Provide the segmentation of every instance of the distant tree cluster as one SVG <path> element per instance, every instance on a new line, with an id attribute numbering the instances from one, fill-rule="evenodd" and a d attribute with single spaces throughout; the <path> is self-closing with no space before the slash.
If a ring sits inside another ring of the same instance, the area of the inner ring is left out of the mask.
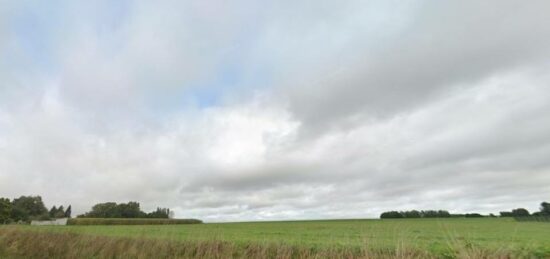
<path id="1" fill-rule="evenodd" d="M 531 215 L 528 210 L 527 210 L 523 208 L 519 208 L 511 211 L 504 211 L 500 212 L 500 216 L 503 217 L 524 217 L 529 216 Z M 537 213 L 536 211 L 535 213 Z"/>
<path id="2" fill-rule="evenodd" d="M 167 208 L 158 208 L 154 211 L 149 213 L 142 212 L 140 208 L 140 204 L 136 202 L 120 203 L 118 204 L 114 202 L 107 202 L 105 203 L 100 203 L 93 206 L 91 211 L 78 216 L 76 217 L 83 218 L 169 218 L 171 214 L 170 210 Z"/>
<path id="3" fill-rule="evenodd" d="M 448 211 L 442 210 L 424 210 L 420 211 L 416 210 L 412 210 L 410 211 L 393 211 L 383 212 L 380 216 L 380 218 L 384 219 L 395 218 L 447 218 L 451 217 L 451 215 Z"/>
<path id="4" fill-rule="evenodd" d="M 524 214 L 520 216 L 514 216 L 516 220 L 521 221 L 535 221 L 546 222 L 550 222 L 550 203 L 546 202 L 542 202 L 544 203 L 541 203 L 540 210 L 537 212 L 535 212 L 530 215 L 526 215 Z"/>
<path id="5" fill-rule="evenodd" d="M 383 212 L 379 217 L 383 219 L 390 218 L 435 218 L 458 217 L 472 218 L 491 217 L 497 217 L 492 213 L 487 216 L 478 213 L 456 214 L 451 214 L 444 210 L 428 210 L 424 211 L 412 210 L 410 211 L 393 211 Z M 510 211 L 500 211 L 500 217 L 528 218 L 529 217 L 543 217 L 550 218 L 550 203 L 546 202 L 542 202 L 540 206 L 540 211 L 531 214 L 527 209 L 521 208 L 514 209 Z"/>
<path id="6" fill-rule="evenodd" d="M 65 211 L 61 205 L 59 209 L 54 207 L 49 212 L 43 202 L 41 196 L 22 196 L 11 200 L 8 198 L 0 198 L 0 224 L 6 224 L 14 222 L 29 222 L 32 220 L 48 220 L 54 218 L 70 217 L 71 211 L 71 205 Z"/>
<path id="7" fill-rule="evenodd" d="M 500 216 L 503 217 L 513 217 L 517 218 L 524 217 L 531 217 L 529 216 L 538 217 L 550 217 L 550 203 L 546 202 L 542 202 L 540 205 L 540 208 L 538 212 L 533 212 L 535 213 L 530 214 L 528 210 L 521 208 L 515 209 L 511 211 L 506 211 L 500 212 Z"/>
<path id="8" fill-rule="evenodd" d="M 70 205 L 69 205 L 65 211 L 64 207 L 61 205 L 60 207 L 56 208 L 55 204 L 50 210 L 49 213 L 49 217 L 52 218 L 69 218 L 71 217 L 72 209 Z"/>

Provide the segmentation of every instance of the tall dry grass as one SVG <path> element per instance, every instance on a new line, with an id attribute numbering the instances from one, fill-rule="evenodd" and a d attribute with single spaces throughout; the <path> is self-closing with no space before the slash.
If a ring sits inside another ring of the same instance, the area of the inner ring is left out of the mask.
<path id="1" fill-rule="evenodd" d="M 474 248 L 458 243 L 452 244 L 448 253 L 435 255 L 428 252 L 410 248 L 403 244 L 396 245 L 395 249 L 376 250 L 371 248 L 366 244 L 362 249 L 340 248 L 335 247 L 323 249 L 294 246 L 282 244 L 254 244 L 238 245 L 234 243 L 215 240 L 190 242 L 156 239 L 111 237 L 86 235 L 71 233 L 57 233 L 22 230 L 15 227 L 2 227 L 0 231 L 0 258 L 261 258 L 279 258 L 283 259 L 298 258 L 302 259 L 317 258 L 438 258 L 512 258 L 525 257 L 521 255 L 515 255 L 508 251 L 488 251 L 478 247 Z M 532 255 L 525 255 L 526 258 L 532 258 Z"/>

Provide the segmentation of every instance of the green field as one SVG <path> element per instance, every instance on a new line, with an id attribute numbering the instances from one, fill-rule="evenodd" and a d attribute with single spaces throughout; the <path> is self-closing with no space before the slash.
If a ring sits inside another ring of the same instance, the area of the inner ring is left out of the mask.
<path id="1" fill-rule="evenodd" d="M 126 238 L 170 240 L 176 242 L 197 242 L 220 241 L 244 247 L 250 244 L 290 246 L 316 250 L 331 249 L 353 251 L 360 251 L 364 249 L 375 251 L 395 251 L 401 249 L 424 251 L 439 257 L 455 257 L 459 250 L 466 249 L 488 253 L 498 253 L 529 257 L 550 257 L 550 224 L 539 222 L 517 222 L 512 219 L 482 218 L 484 219 L 407 219 L 385 220 L 345 220 L 311 221 L 261 222 L 231 223 L 217 223 L 190 225 L 107 226 L 18 226 L 18 230 L 37 231 L 43 233 L 74 233 L 89 236 L 101 236 Z"/>

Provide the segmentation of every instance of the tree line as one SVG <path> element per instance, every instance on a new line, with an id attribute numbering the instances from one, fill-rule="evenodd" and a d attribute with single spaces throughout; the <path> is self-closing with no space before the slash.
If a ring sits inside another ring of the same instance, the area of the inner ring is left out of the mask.
<path id="1" fill-rule="evenodd" d="M 28 223 L 33 220 L 50 220 L 58 218 L 71 218 L 72 210 L 71 205 L 65 208 L 63 205 L 59 206 L 53 206 L 48 210 L 45 205 L 41 196 L 23 196 L 12 199 L 0 197 L 0 224 L 21 223 Z M 141 210 L 138 202 L 132 202 L 125 203 L 118 203 L 112 202 L 100 203 L 93 206 L 92 210 L 76 217 L 95 218 L 172 218 L 173 212 L 166 208 L 158 208 L 151 212 L 147 213 Z"/>
<path id="2" fill-rule="evenodd" d="M 83 218 L 171 218 L 172 216 L 170 209 L 166 208 L 157 208 L 155 211 L 147 213 L 142 211 L 138 202 L 132 202 L 125 203 L 118 203 L 112 202 L 100 203 L 93 206 L 91 211 L 85 213 L 76 217 Z"/>
<path id="3" fill-rule="evenodd" d="M 71 217 L 71 204 L 65 210 L 63 206 L 55 207 L 54 205 L 49 211 L 42 200 L 41 196 L 22 196 L 11 200 L 8 198 L 0 198 L 0 224 L 7 224 L 17 222 L 24 223 L 24 222 L 28 223 L 32 220 L 47 220 L 59 218 Z"/>
<path id="4" fill-rule="evenodd" d="M 447 218 L 451 217 L 451 215 L 448 211 L 444 210 L 422 210 L 420 211 L 416 210 L 413 210 L 409 211 L 393 211 L 383 212 L 379 217 L 383 219 L 388 218 Z"/>
<path id="5" fill-rule="evenodd" d="M 542 202 L 539 207 L 539 211 L 535 212 L 531 214 L 527 209 L 521 208 L 515 209 L 511 211 L 504 211 L 500 212 L 500 216 L 503 217 L 514 217 L 518 218 L 523 217 L 550 217 L 550 203 L 546 202 Z"/>
<path id="6" fill-rule="evenodd" d="M 487 217 L 497 217 L 493 214 L 485 215 L 478 213 L 456 214 L 452 214 L 445 210 L 411 210 L 409 211 L 391 211 L 383 212 L 380 216 L 381 219 L 398 218 L 439 218 L 462 217 L 470 218 Z M 514 209 L 510 211 L 502 211 L 499 213 L 500 217 L 513 217 L 517 218 L 526 217 L 550 217 L 550 203 L 546 202 L 541 202 L 539 211 L 531 214 L 527 209 L 521 208 Z"/>

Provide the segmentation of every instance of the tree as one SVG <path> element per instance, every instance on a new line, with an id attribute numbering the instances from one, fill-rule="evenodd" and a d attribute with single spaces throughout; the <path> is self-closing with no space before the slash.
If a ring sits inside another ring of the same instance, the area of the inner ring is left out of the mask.
<path id="1" fill-rule="evenodd" d="M 172 215 L 171 211 L 167 208 L 157 208 L 154 212 L 146 213 L 140 210 L 140 205 L 138 202 L 134 202 L 122 203 L 118 204 L 113 202 L 108 202 L 106 203 L 100 203 L 93 206 L 91 211 L 81 215 L 76 216 L 78 217 L 99 218 L 168 218 Z M 69 217 L 70 215 L 69 206 L 65 214 Z M 67 211 L 69 211 L 68 216 L 67 213 Z"/>
<path id="2" fill-rule="evenodd" d="M 421 218 L 421 213 L 419 211 L 415 210 L 410 210 L 412 211 L 406 211 L 401 213 L 404 217 L 405 218 Z"/>
<path id="3" fill-rule="evenodd" d="M 4 224 L 10 222 L 12 210 L 12 205 L 9 199 L 5 198 L 0 198 L 0 224 Z"/>
<path id="4" fill-rule="evenodd" d="M 118 204 L 114 202 L 108 202 L 104 203 L 100 203 L 93 206 L 91 211 L 82 215 L 79 215 L 79 217 L 102 218 L 144 218 L 148 215 L 141 211 L 139 203 L 135 202 L 131 202 Z"/>
<path id="5" fill-rule="evenodd" d="M 64 217 L 68 218 L 72 218 L 71 217 L 72 210 L 71 205 L 69 205 L 64 213 Z"/>
<path id="6" fill-rule="evenodd" d="M 435 218 L 439 217 L 439 213 L 437 211 L 433 210 L 424 210 L 426 211 L 421 211 L 422 217 L 425 218 Z"/>
<path id="7" fill-rule="evenodd" d="M 54 218 L 58 210 L 56 206 L 55 205 L 53 206 L 52 207 L 49 212 L 49 216 L 52 218 Z"/>
<path id="8" fill-rule="evenodd" d="M 385 218 L 403 218 L 403 216 L 400 212 L 396 211 L 391 211 L 387 212 L 383 212 L 380 217 L 380 218 L 384 219 Z"/>
<path id="9" fill-rule="evenodd" d="M 171 213 L 169 209 L 167 208 L 157 208 L 156 211 L 151 212 L 147 214 L 147 217 L 150 218 L 169 218 Z"/>
<path id="10" fill-rule="evenodd" d="M 99 218 L 113 218 L 120 217 L 120 212 L 118 211 L 117 204 L 113 202 L 107 202 L 105 203 L 100 203 L 93 206 L 91 211 L 81 215 L 82 217 Z"/>
<path id="11" fill-rule="evenodd" d="M 26 221 L 25 222 L 29 220 L 29 212 L 24 209 L 23 208 L 14 206 L 12 202 L 11 219 L 16 222 L 22 221 Z"/>
<path id="12" fill-rule="evenodd" d="M 122 218 L 134 218 L 145 217 L 145 213 L 140 210 L 140 206 L 139 203 L 135 202 L 130 202 L 126 203 L 122 203 L 118 205 L 118 209 Z"/>
<path id="13" fill-rule="evenodd" d="M 54 218 L 63 218 L 65 215 L 65 211 L 63 206 L 61 205 L 57 210 L 54 216 Z"/>
<path id="14" fill-rule="evenodd" d="M 444 210 L 439 210 L 438 213 L 438 217 L 443 218 L 447 218 L 451 217 L 451 215 L 448 211 Z"/>
<path id="15" fill-rule="evenodd" d="M 412 210 L 410 211 L 390 211 L 382 213 L 380 217 L 383 218 L 447 218 L 452 216 L 448 211 L 444 210 L 424 210 L 422 211 Z"/>
<path id="16" fill-rule="evenodd" d="M 550 216 L 550 203 L 546 202 L 542 202 L 541 204 L 540 211 L 543 216 Z"/>
<path id="17" fill-rule="evenodd" d="M 513 217 L 526 217 L 530 216 L 530 215 L 529 211 L 523 208 L 520 208 L 512 210 L 512 212 L 511 212 Z"/>
<path id="18" fill-rule="evenodd" d="M 12 201 L 12 218 L 17 221 L 20 220 L 27 221 L 30 219 L 36 219 L 48 213 L 48 211 L 45 206 L 40 196 L 22 196 L 17 198 Z"/>

